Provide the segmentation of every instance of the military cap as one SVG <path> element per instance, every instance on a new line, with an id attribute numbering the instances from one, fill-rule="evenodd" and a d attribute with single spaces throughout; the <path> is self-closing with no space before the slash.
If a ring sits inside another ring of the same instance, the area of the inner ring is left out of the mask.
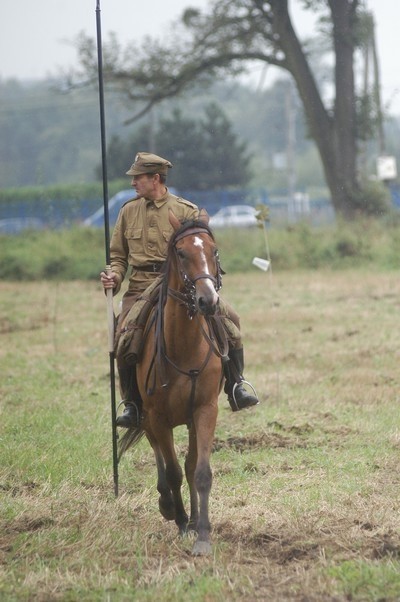
<path id="1" fill-rule="evenodd" d="M 143 152 L 138 152 L 135 157 L 134 162 L 130 168 L 125 174 L 133 176 L 144 174 L 153 174 L 158 173 L 164 175 L 168 173 L 168 168 L 172 168 L 172 163 L 161 157 L 151 153 Z"/>

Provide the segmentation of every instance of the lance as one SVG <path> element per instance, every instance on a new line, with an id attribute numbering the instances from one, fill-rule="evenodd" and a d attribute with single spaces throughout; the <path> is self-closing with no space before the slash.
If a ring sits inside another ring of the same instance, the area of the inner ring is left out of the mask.
<path id="1" fill-rule="evenodd" d="M 105 248 L 106 266 L 106 273 L 111 273 L 110 248 L 109 219 L 108 195 L 106 145 L 103 76 L 102 52 L 101 19 L 100 0 L 97 0 L 96 5 L 97 52 L 98 58 L 98 75 L 100 118 L 101 142 L 102 169 L 103 189 L 104 217 Z M 111 411 L 112 437 L 113 467 L 114 491 L 116 498 L 118 495 L 118 462 L 117 439 L 116 416 L 115 381 L 114 333 L 114 324 L 113 293 L 112 289 L 107 289 L 108 344 L 110 365 L 110 389 Z"/>

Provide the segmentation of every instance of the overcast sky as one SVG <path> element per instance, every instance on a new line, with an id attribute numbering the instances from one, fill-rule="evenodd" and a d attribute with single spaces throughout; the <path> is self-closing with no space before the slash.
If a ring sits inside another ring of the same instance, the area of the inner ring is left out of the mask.
<path id="1" fill-rule="evenodd" d="M 1 0 L 0 35 L 0 77 L 4 79 L 15 77 L 20 79 L 39 78 L 57 74 L 59 68 L 73 66 L 76 59 L 76 53 L 69 43 L 81 30 L 94 37 L 96 33 L 96 0 Z M 208 0 L 100 0 L 103 41 L 109 31 L 114 31 L 122 43 L 134 39 L 140 40 L 145 35 L 160 36 L 169 29 L 171 22 L 177 19 L 187 6 L 203 8 L 208 5 Z M 375 14 L 377 44 L 381 70 L 382 98 L 384 105 L 389 105 L 391 113 L 400 114 L 400 69 L 398 63 L 399 50 L 400 0 L 366 0 L 368 7 Z M 299 13 L 300 0 L 291 0 L 297 33 L 310 33 L 311 22 L 309 17 L 303 16 Z"/>

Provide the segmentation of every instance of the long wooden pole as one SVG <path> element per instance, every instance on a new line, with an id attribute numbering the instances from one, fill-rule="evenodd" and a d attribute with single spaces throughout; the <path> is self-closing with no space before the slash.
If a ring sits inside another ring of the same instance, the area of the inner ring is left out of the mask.
<path id="1" fill-rule="evenodd" d="M 102 168 L 103 186 L 104 220 L 106 270 L 107 274 L 111 272 L 110 257 L 110 246 L 108 196 L 106 146 L 104 98 L 102 56 L 101 15 L 100 4 L 100 0 L 97 0 L 96 8 L 98 70 L 99 95 L 100 115 L 101 143 Z M 110 389 L 111 411 L 112 435 L 113 465 L 114 492 L 116 497 L 118 496 L 118 459 L 117 440 L 116 417 L 115 380 L 114 328 L 113 289 L 107 289 L 107 308 L 108 330 L 108 345 L 110 365 Z"/>

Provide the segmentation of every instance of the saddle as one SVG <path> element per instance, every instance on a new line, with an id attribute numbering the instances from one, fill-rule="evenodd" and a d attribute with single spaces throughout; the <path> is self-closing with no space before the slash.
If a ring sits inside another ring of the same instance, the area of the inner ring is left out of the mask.
<path id="1" fill-rule="evenodd" d="M 115 351 L 116 357 L 123 360 L 126 365 L 133 365 L 139 362 L 141 357 L 144 341 L 144 331 L 153 307 L 158 303 L 160 288 L 163 278 L 161 275 L 140 295 L 130 310 L 125 319 L 121 329 L 119 338 L 115 343 Z"/>
<path id="2" fill-rule="evenodd" d="M 123 360 L 125 365 L 133 365 L 140 362 L 142 352 L 145 341 L 145 331 L 151 312 L 158 302 L 159 298 L 161 285 L 163 281 L 163 276 L 161 275 L 140 295 L 128 313 L 122 326 L 119 338 L 115 343 L 115 353 L 117 358 Z M 229 317 L 229 308 L 225 301 L 220 297 L 219 303 L 220 313 L 219 318 L 211 317 L 209 318 L 216 344 L 216 348 L 222 349 L 227 341 L 235 347 L 237 342 L 241 340 L 240 330 Z"/>

